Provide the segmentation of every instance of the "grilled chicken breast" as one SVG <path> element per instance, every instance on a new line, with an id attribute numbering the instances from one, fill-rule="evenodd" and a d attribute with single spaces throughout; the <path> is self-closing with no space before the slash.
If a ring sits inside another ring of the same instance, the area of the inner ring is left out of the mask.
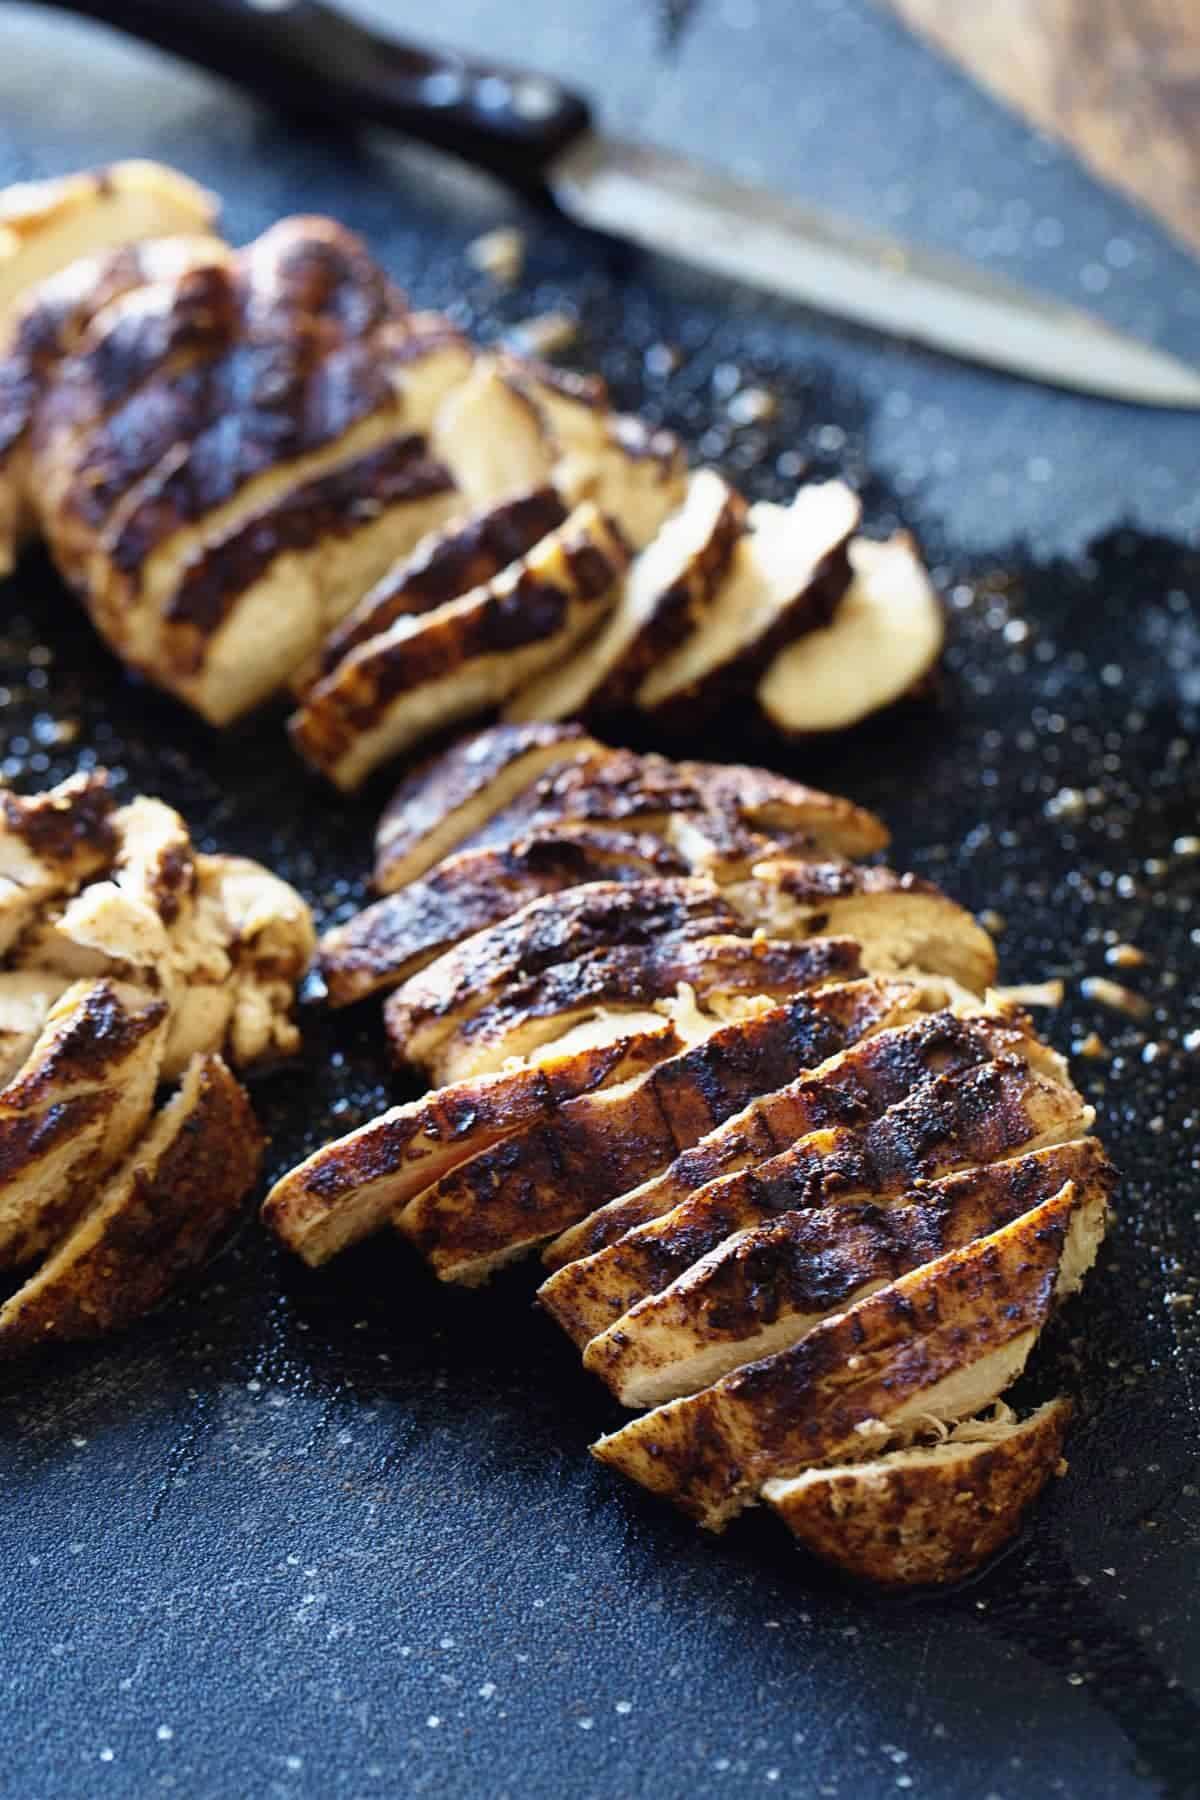
<path id="1" fill-rule="evenodd" d="M 1116 1178 L 1096 1139 L 1082 1139 L 928 1182 L 884 1205 L 871 1201 L 798 1211 L 735 1235 L 659 1293 L 645 1298 L 586 1346 L 584 1362 L 625 1405 L 645 1408 L 696 1390 L 740 1366 L 800 1340 L 825 1317 L 911 1269 L 996 1230 L 1052 1197 L 1069 1180 L 1111 1188 Z"/>
<path id="2" fill-rule="evenodd" d="M 184 1273 L 200 1263 L 230 1225 L 237 1210 L 256 1179 L 264 1143 L 247 1095 L 217 1055 L 194 1058 L 180 1088 L 96 1194 L 91 1206 L 32 1277 L 0 1308 L 0 1350 L 9 1353 L 48 1342 L 97 1336 L 126 1325 L 161 1301 Z"/>
<path id="3" fill-rule="evenodd" d="M 653 835 L 566 826 L 536 832 L 506 848 L 469 850 L 448 856 L 432 873 L 379 900 L 322 938 L 318 965 L 333 1005 L 341 1006 L 395 986 L 465 938 L 502 921 L 532 901 L 591 882 L 631 882 L 659 876 L 686 876 L 689 867 L 682 857 Z"/>
<path id="4" fill-rule="evenodd" d="M 1106 1224 L 1106 1190 L 1068 1183 L 1054 1197 L 1000 1230 L 938 1258 L 824 1321 L 799 1343 L 725 1377 L 713 1386 L 643 1415 L 593 1446 L 593 1454 L 677 1505 L 707 1528 L 719 1530 L 759 1495 L 766 1481 L 795 1477 L 812 1466 L 861 1456 L 926 1418 L 956 1421 L 979 1411 L 1000 1395 L 1019 1373 L 1054 1306 L 1076 1290 L 1095 1257 Z"/>
<path id="5" fill-rule="evenodd" d="M 568 652 L 609 610 L 629 556 L 624 540 L 592 502 L 583 502 L 527 555 L 484 586 L 414 618 L 402 618 L 386 632 L 362 644 L 312 688 L 290 725 L 292 740 L 304 756 L 344 788 L 355 788 L 377 764 L 437 730 L 460 722 L 501 702 L 525 680 Z"/>
<path id="6" fill-rule="evenodd" d="M 472 1282 L 660 1169 L 765 1087 L 778 1086 L 904 1011 L 913 1002 L 910 988 L 865 980 L 807 994 L 738 1022 L 711 1025 L 706 1036 L 642 1076 L 568 1102 L 554 1115 L 510 1135 L 419 1194 L 397 1219 L 402 1231 L 418 1247 L 441 1278 Z"/>
<path id="7" fill-rule="evenodd" d="M 806 1548 L 852 1575 L 886 1587 L 939 1585 L 961 1580 L 982 1565 L 1014 1535 L 1023 1515 L 1053 1472 L 1062 1472 L 1061 1451 L 1072 1408 L 1069 1401 L 1061 1397 L 1038 1408 L 1022 1423 L 1000 1402 L 992 1415 L 962 1420 L 940 1441 L 897 1450 L 868 1461 L 812 1469 L 795 1478 L 765 1482 L 762 1496 Z"/>
<path id="8" fill-rule="evenodd" d="M 876 1199 L 891 1200 L 918 1181 L 1087 1134 L 1092 1117 L 1073 1091 L 1030 1071 L 1018 1057 L 1009 1055 L 923 1082 L 864 1127 L 834 1126 L 812 1131 L 775 1157 L 708 1184 L 664 1214 L 630 1230 L 613 1244 L 559 1271 L 540 1293 L 544 1303 L 585 1342 L 614 1322 L 646 1295 L 657 1293 L 738 1231 L 798 1209 Z"/>
<path id="9" fill-rule="evenodd" d="M 545 1056 L 523 1067 L 444 1087 L 417 1101 L 390 1110 L 349 1135 L 323 1147 L 276 1183 L 263 1206 L 263 1220 L 289 1246 L 315 1267 L 386 1222 L 422 1189 L 503 1137 L 540 1118 L 550 1117 L 574 1097 L 628 1078 L 678 1050 L 680 1041 L 668 1018 L 593 1045 L 560 1051 L 552 1045 Z"/>

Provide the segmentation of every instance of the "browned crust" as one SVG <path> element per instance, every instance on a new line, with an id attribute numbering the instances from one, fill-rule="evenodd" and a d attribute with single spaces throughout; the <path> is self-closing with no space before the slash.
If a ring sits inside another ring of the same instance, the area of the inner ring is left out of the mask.
<path id="1" fill-rule="evenodd" d="M 455 1084 L 388 1112 L 344 1138 L 322 1148 L 277 1183 L 263 1206 L 263 1222 L 293 1249 L 315 1265 L 380 1225 L 426 1183 L 433 1159 L 442 1172 L 538 1117 L 551 1115 L 568 1100 L 609 1083 L 630 1078 L 678 1048 L 679 1040 L 665 1022 L 660 1032 L 634 1032 L 619 1041 L 548 1059 L 537 1065 Z M 363 1204 L 364 1190 L 382 1188 Z"/>
<path id="2" fill-rule="evenodd" d="M 108 867 L 117 852 L 117 840 L 112 818 L 117 807 L 106 770 L 98 769 L 73 775 L 50 790 L 30 796 L 21 796 L 8 789 L 0 789 L 0 816 L 4 831 L 21 839 L 36 856 L 60 871 L 65 884 L 76 884 Z"/>
<path id="3" fill-rule="evenodd" d="M 533 981 L 556 966 L 571 963 L 595 950 L 617 946 L 640 947 L 686 935 L 697 937 L 739 930 L 738 920 L 711 883 L 684 878 L 644 880 L 630 883 L 597 882 L 544 897 L 438 957 L 435 962 L 404 983 L 388 1002 L 389 1032 L 408 1038 L 431 1022 L 467 1015 L 490 1002 L 504 1004 L 517 985 Z"/>
<path id="4" fill-rule="evenodd" d="M 878 985 L 870 996 L 844 988 L 798 997 L 758 1017 L 720 1027 L 700 1043 L 654 1068 L 630 1091 L 583 1097 L 566 1105 L 554 1117 L 511 1135 L 418 1196 L 406 1213 L 402 1228 L 439 1271 L 542 1240 L 654 1173 L 762 1091 L 776 1088 L 843 1048 L 871 1017 L 881 1018 L 899 996 Z"/>
<path id="5" fill-rule="evenodd" d="M 686 875 L 687 864 L 658 839 L 648 835 L 598 831 L 574 833 L 546 831 L 497 850 L 467 851 L 448 857 L 426 876 L 378 901 L 322 938 L 318 963 L 332 1006 L 343 1006 L 395 986 L 462 939 L 498 923 L 536 899 L 592 881 L 635 881 L 658 875 Z"/>
<path id="6" fill-rule="evenodd" d="M 723 830 L 742 845 L 747 827 L 808 842 L 824 852 L 850 856 L 866 855 L 885 847 L 889 836 L 880 820 L 851 802 L 750 765 L 684 761 L 620 750 L 568 765 L 532 784 L 517 804 L 497 814 L 468 842 L 495 842 L 541 826 L 569 819 L 622 823 L 644 817 L 703 816 L 705 827 L 718 842 Z"/>
<path id="7" fill-rule="evenodd" d="M 374 885 L 383 893 L 424 872 L 439 855 L 423 861 L 421 847 L 435 831 L 473 807 L 486 804 L 487 793 L 503 778 L 520 780 L 528 769 L 530 780 L 560 753 L 563 763 L 589 749 L 590 743 L 578 723 L 521 725 L 503 724 L 463 738 L 449 749 L 423 761 L 395 790 L 379 821 L 375 839 Z"/>
<path id="8" fill-rule="evenodd" d="M 359 647 L 310 691 L 302 708 L 288 724 L 296 749 L 318 768 L 331 772 L 360 735 L 379 726 L 392 703 L 406 694 L 479 659 L 509 654 L 559 637 L 579 605 L 604 598 L 628 562 L 628 550 L 615 530 L 606 529 L 603 548 L 591 521 L 580 519 L 577 524 L 568 523 L 532 551 L 527 561 L 512 566 L 491 583 L 412 621 L 410 629 L 402 629 L 403 622 Z"/>
<path id="9" fill-rule="evenodd" d="M 682 575 L 660 595 L 650 616 L 587 700 L 584 717 L 598 719 L 622 712 L 632 704 L 637 689 L 656 662 L 679 648 L 703 615 L 729 563 L 735 545 L 744 530 L 747 507 L 742 497 L 731 488 L 711 534 Z"/>
<path id="10" fill-rule="evenodd" d="M 454 490 L 453 478 L 443 465 L 429 455 L 424 438 L 410 433 L 283 493 L 219 541 L 201 545 L 186 563 L 179 582 L 164 610 L 167 655 L 173 666 L 193 673 L 202 667 L 206 643 L 236 607 L 245 592 L 282 553 L 307 550 L 321 542 L 350 537 L 386 509 Z"/>
<path id="11" fill-rule="evenodd" d="M 1091 1198 L 1069 1184 L 1053 1199 L 999 1232 L 938 1259 L 827 1320 L 799 1343 L 727 1376 L 709 1389 L 656 1410 L 593 1446 L 593 1454 L 673 1501 L 702 1523 L 717 1530 L 771 1478 L 787 1477 L 844 1452 L 852 1444 L 869 1447 L 856 1430 L 890 1418 L 948 1377 L 1041 1329 L 1052 1310 L 1068 1229 Z"/>
<path id="12" fill-rule="evenodd" d="M 425 612 L 486 583 L 529 552 L 537 542 L 564 522 L 568 512 L 556 490 L 546 487 L 523 494 L 431 534 L 398 568 L 370 591 L 347 618 L 327 637 L 320 659 L 320 674 L 330 674 L 346 655 L 405 616 Z"/>
<path id="13" fill-rule="evenodd" d="M 674 997 L 682 984 L 691 987 L 702 1001 L 758 996 L 779 1000 L 810 986 L 852 979 L 862 973 L 857 944 L 848 939 L 820 938 L 797 944 L 723 936 L 666 939 L 653 944 L 602 949 L 549 969 L 543 976 L 512 984 L 500 1000 L 460 1022 L 431 1053 L 432 1067 L 456 1067 L 459 1057 L 501 1059 L 511 1053 L 511 1043 L 534 1029 L 538 1035 L 550 1024 L 584 1016 L 597 1008 L 641 1006 Z M 394 995 L 385 1007 L 385 1023 L 397 1055 L 403 1053 L 388 1016 Z"/>
<path id="14" fill-rule="evenodd" d="M 1082 1105 L 1064 1091 L 1034 1075 L 1015 1057 L 1001 1057 L 960 1074 L 941 1075 L 925 1083 L 861 1129 L 843 1126 L 820 1130 L 764 1162 L 720 1178 L 582 1262 L 569 1265 L 554 1278 L 554 1293 L 543 1290 L 544 1301 L 578 1333 L 596 1336 L 646 1295 L 658 1293 L 739 1230 L 771 1221 L 787 1212 L 871 1197 L 893 1197 L 920 1181 L 975 1163 L 998 1160 L 1029 1144 L 1040 1132 L 1033 1108 L 1044 1100 L 1062 1120 L 1062 1135 L 1085 1129 Z"/>
<path id="15" fill-rule="evenodd" d="M 62 1028 L 45 1046 L 32 1068 L 21 1072 L 0 1094 L 0 1124 L 12 1115 L 70 1095 L 73 1088 L 88 1092 L 126 1062 L 139 1044 L 157 1031 L 168 1009 L 165 1002 L 147 997 L 135 1008 L 128 1006 L 111 982 L 101 980 L 89 984 L 62 1019 Z"/>
<path id="16" fill-rule="evenodd" d="M 900 1024 L 842 1048 L 833 1062 L 771 1088 L 763 1084 L 744 1112 L 682 1155 L 652 1184 L 605 1207 L 564 1243 L 550 1246 L 546 1260 L 552 1269 L 616 1243 L 627 1231 L 666 1214 L 708 1185 L 749 1167 L 780 1156 L 813 1131 L 862 1130 L 934 1076 L 965 1071 L 1022 1047 L 1021 1030 L 998 1018 L 962 1019 L 949 1012 L 938 1012 Z"/>
<path id="17" fill-rule="evenodd" d="M 668 1378 L 673 1364 L 707 1353 L 707 1381 L 764 1353 L 754 1340 L 795 1320 L 792 1342 L 811 1328 L 815 1316 L 842 1307 L 869 1285 L 885 1283 L 998 1229 L 1052 1198 L 1069 1179 L 1111 1194 L 1116 1176 L 1097 1139 L 1084 1139 L 946 1177 L 900 1195 L 888 1205 L 866 1202 L 794 1212 L 738 1235 L 690 1269 L 663 1292 L 639 1302 L 611 1328 L 588 1344 L 584 1364 L 623 1399 L 625 1381 L 649 1369 Z M 655 1341 L 647 1347 L 645 1326 L 653 1329 Z"/>
<path id="18" fill-rule="evenodd" d="M 1053 1473 L 1060 1472 L 1062 1450 L 1072 1410 L 1069 1400 L 1061 1398 L 1048 1403 L 997 1441 L 964 1442 L 921 1456 L 885 1457 L 869 1463 L 808 1472 L 794 1481 L 768 1484 L 767 1500 L 791 1531 L 809 1550 L 851 1575 L 885 1587 L 943 1585 L 962 1580 L 989 1560 L 1016 1532 L 1024 1515 Z"/>
<path id="19" fill-rule="evenodd" d="M 196 1058 L 185 1081 L 167 1142 L 158 1144 L 154 1126 L 107 1183 L 93 1208 L 39 1271 L 0 1311 L 0 1342 L 12 1350 L 58 1340 L 95 1336 L 124 1327 L 162 1300 L 185 1272 L 199 1264 L 227 1227 L 257 1177 L 264 1143 L 247 1094 L 217 1055 Z"/>

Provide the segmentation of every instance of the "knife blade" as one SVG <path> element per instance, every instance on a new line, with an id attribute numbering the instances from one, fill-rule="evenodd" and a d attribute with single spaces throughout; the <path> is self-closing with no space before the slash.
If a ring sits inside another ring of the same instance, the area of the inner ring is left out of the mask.
<path id="1" fill-rule="evenodd" d="M 180 6 L 177 0 L 47 0 L 104 22 L 220 75 L 272 103 L 318 115 L 340 126 L 380 123 L 463 159 L 589 227 L 778 293 L 838 317 L 1025 378 L 1120 401 L 1175 408 L 1200 408 L 1200 370 L 1106 325 L 1094 315 L 982 271 L 978 266 L 894 240 L 741 183 L 670 152 L 609 137 L 593 127 L 590 103 L 550 77 L 399 42 L 320 0 L 207 0 L 203 8 Z"/>

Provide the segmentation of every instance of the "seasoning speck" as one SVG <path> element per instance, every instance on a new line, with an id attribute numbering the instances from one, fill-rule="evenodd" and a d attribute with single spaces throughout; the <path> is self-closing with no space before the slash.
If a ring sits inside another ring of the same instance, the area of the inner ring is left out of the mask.
<path id="1" fill-rule="evenodd" d="M 524 266 L 525 250 L 525 238 L 523 233 L 512 227 L 501 227 L 480 236 L 468 246 L 467 256 L 472 265 L 501 285 L 513 285 L 520 277 Z"/>
<path id="2" fill-rule="evenodd" d="M 1150 1005 L 1146 999 L 1129 988 L 1103 977 L 1088 976 L 1081 981 L 1080 990 L 1085 997 L 1111 1009 L 1135 1018 L 1143 1018 L 1150 1012 Z"/>
<path id="3" fill-rule="evenodd" d="M 1105 960 L 1111 966 L 1122 968 L 1141 967 L 1147 960 L 1146 954 L 1135 945 L 1123 942 L 1110 946 L 1106 953 Z"/>

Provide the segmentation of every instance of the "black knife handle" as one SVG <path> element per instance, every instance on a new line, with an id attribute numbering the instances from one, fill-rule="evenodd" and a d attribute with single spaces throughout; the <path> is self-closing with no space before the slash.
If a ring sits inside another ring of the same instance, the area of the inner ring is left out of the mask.
<path id="1" fill-rule="evenodd" d="M 403 43 L 373 31 L 322 0 L 172 0 L 48 0 L 54 4 L 104 22 L 219 75 L 274 105 L 318 116 L 343 128 L 364 124 L 392 126 L 412 138 L 450 152 L 524 190 L 539 190 L 547 162 L 590 125 L 588 102 L 550 77 Z"/>

